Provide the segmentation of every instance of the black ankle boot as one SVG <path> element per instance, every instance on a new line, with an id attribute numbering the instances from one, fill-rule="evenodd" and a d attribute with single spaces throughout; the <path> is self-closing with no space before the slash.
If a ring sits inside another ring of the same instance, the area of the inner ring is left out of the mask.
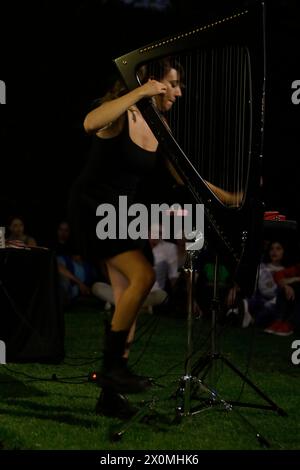
<path id="1" fill-rule="evenodd" d="M 145 383 L 145 386 L 148 388 L 152 386 L 153 385 L 153 381 L 152 378 L 149 377 L 136 374 L 135 374 L 131 372 L 137 379 Z M 124 358 L 123 356 L 122 361 L 123 361 L 125 366 L 130 369 L 128 365 L 128 358 Z"/>
<path id="2" fill-rule="evenodd" d="M 103 389 L 100 394 L 99 398 L 96 405 L 96 414 L 98 415 L 110 417 L 116 417 L 120 419 L 129 419 L 133 417 L 137 413 L 138 409 L 131 405 L 128 400 L 126 396 L 108 389 Z"/>
<path id="3" fill-rule="evenodd" d="M 142 392 L 148 389 L 150 384 L 149 380 L 134 374 L 130 371 L 127 365 L 127 360 L 123 358 L 128 331 L 116 331 L 109 330 L 106 335 L 106 342 L 103 360 L 103 368 L 98 380 L 100 386 L 118 393 L 137 393 Z"/>

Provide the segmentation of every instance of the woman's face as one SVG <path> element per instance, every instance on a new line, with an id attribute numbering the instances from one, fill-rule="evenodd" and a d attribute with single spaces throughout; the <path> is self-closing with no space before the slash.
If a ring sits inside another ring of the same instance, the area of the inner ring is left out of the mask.
<path id="1" fill-rule="evenodd" d="M 172 67 L 169 71 L 160 82 L 165 84 L 167 88 L 166 93 L 162 95 L 157 96 L 157 106 L 161 112 L 166 112 L 170 110 L 175 102 L 177 98 L 182 96 L 180 85 L 180 78 L 179 74 L 177 70 Z"/>
<path id="2" fill-rule="evenodd" d="M 24 226 L 23 221 L 17 218 L 13 220 L 10 226 L 10 230 L 13 235 L 16 236 L 20 237 L 21 236 L 24 234 Z"/>
<path id="3" fill-rule="evenodd" d="M 276 242 L 272 244 L 269 251 L 269 253 L 270 259 L 272 263 L 278 263 L 282 261 L 284 254 L 284 249 L 282 245 L 280 243 Z"/>
<path id="4" fill-rule="evenodd" d="M 57 231 L 58 240 L 61 242 L 65 242 L 69 239 L 70 235 L 70 229 L 68 224 L 64 222 L 60 224 Z"/>

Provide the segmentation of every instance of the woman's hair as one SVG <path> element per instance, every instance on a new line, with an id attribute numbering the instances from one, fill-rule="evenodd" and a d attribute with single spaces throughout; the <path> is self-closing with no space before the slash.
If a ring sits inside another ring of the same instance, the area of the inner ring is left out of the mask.
<path id="1" fill-rule="evenodd" d="M 7 226 L 10 227 L 12 223 L 16 220 L 20 220 L 24 226 L 25 224 L 25 222 L 23 216 L 19 215 L 14 215 L 9 217 L 7 222 Z"/>
<path id="2" fill-rule="evenodd" d="M 266 247 L 263 258 L 264 262 L 269 263 L 271 260 L 270 256 L 270 252 L 271 250 L 273 245 L 277 244 L 281 245 L 281 246 L 283 250 L 283 257 L 281 261 L 283 265 L 286 265 L 287 263 L 287 253 L 285 244 L 280 240 L 279 239 L 275 239 L 273 240 L 269 240 L 266 246 Z"/>
<path id="3" fill-rule="evenodd" d="M 99 104 L 102 104 L 103 102 L 112 100 L 121 96 L 127 93 L 129 91 L 128 90 L 122 79 L 117 79 L 114 83 L 112 87 L 106 92 L 104 96 L 101 97 L 98 101 Z"/>
<path id="4" fill-rule="evenodd" d="M 181 64 L 176 58 L 171 56 L 169 56 L 153 61 L 143 65 L 138 71 L 138 77 L 142 85 L 144 83 L 149 79 L 154 79 L 158 81 L 162 80 L 170 71 L 171 69 L 175 69 L 178 72 L 180 84 L 181 87 L 184 77 L 184 70 Z"/>
<path id="5" fill-rule="evenodd" d="M 106 101 L 110 101 L 121 96 L 122 96 L 128 92 L 128 90 L 121 78 L 115 78 L 115 80 L 113 84 L 103 96 L 94 100 L 91 105 L 90 110 L 90 111 L 96 108 Z"/>
<path id="6" fill-rule="evenodd" d="M 150 79 L 154 79 L 158 81 L 162 80 L 169 72 L 172 68 L 173 69 L 177 70 L 179 76 L 180 86 L 183 87 L 182 83 L 184 76 L 184 70 L 182 66 L 175 57 L 168 56 L 167 57 L 150 62 L 140 67 L 137 73 L 137 75 L 141 84 L 145 83 Z M 95 100 L 92 104 L 92 110 L 107 101 L 110 101 L 114 99 L 122 96 L 128 92 L 128 90 L 125 84 L 121 78 L 115 78 L 114 83 L 102 97 Z"/>

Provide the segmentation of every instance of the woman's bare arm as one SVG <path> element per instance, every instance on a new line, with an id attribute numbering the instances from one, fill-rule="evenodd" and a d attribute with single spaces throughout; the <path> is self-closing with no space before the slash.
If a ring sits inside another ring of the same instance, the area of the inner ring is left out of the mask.
<path id="1" fill-rule="evenodd" d="M 214 185 L 208 181 L 204 180 L 207 185 L 211 190 L 224 204 L 233 205 L 239 205 L 243 197 L 243 193 L 240 192 L 236 193 L 232 193 Z M 176 170 L 171 162 L 165 157 L 165 162 L 166 166 L 170 173 L 173 177 L 178 185 L 185 185 L 182 179 Z"/>
<path id="2" fill-rule="evenodd" d="M 126 112 L 126 110 L 143 98 L 150 97 L 160 94 L 164 94 L 166 91 L 166 86 L 163 84 L 155 80 L 149 80 L 147 83 L 137 88 L 118 98 L 105 102 L 95 109 L 88 113 L 84 121 L 84 127 L 87 133 L 94 133 L 104 128 L 108 125 L 116 121 L 122 115 Z"/>

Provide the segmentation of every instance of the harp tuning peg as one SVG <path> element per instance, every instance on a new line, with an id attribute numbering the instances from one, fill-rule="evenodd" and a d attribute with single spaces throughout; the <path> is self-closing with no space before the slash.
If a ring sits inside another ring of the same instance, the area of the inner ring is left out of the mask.
<path id="1" fill-rule="evenodd" d="M 242 234 L 242 241 L 243 243 L 247 241 L 248 236 L 248 232 L 247 231 L 243 231 Z"/>

